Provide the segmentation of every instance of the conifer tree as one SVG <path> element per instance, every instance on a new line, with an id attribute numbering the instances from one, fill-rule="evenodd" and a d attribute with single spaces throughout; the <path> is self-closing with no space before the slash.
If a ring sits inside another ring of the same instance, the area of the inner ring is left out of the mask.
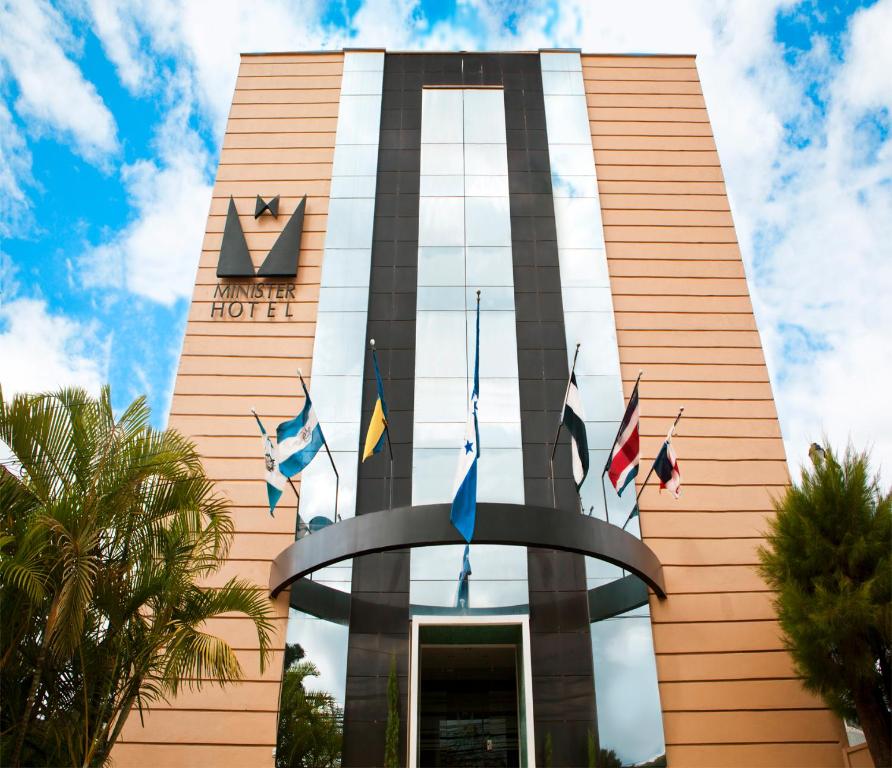
<path id="1" fill-rule="evenodd" d="M 392 655 L 388 683 L 388 710 L 385 739 L 385 749 L 384 764 L 385 768 L 399 768 L 399 763 L 399 688 L 396 667 L 396 658 Z"/>
<path id="2" fill-rule="evenodd" d="M 802 469 L 800 481 L 775 503 L 777 515 L 771 526 L 767 547 L 760 550 L 763 577 L 777 593 L 776 606 L 785 641 L 806 688 L 820 695 L 834 712 L 861 725 L 876 767 L 892 765 L 892 718 L 889 713 L 892 696 L 892 493 L 881 490 L 878 477 L 870 474 L 868 453 L 858 453 L 849 445 L 841 461 L 831 449 L 812 451 L 811 466 Z"/>

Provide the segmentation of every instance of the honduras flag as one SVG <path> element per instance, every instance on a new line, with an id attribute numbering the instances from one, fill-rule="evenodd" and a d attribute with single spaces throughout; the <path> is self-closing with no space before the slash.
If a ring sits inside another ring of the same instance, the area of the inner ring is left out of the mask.
<path id="1" fill-rule="evenodd" d="M 295 418 L 280 424 L 277 428 L 278 469 L 286 477 L 292 477 L 302 471 L 312 460 L 325 442 L 318 420 L 312 406 L 311 399 L 301 376 L 301 383 L 305 397 L 305 404 L 300 414 Z"/>
<path id="2" fill-rule="evenodd" d="M 283 492 L 287 479 L 279 470 L 278 462 L 276 458 L 276 452 L 272 442 L 257 414 L 252 407 L 252 412 L 261 431 L 266 468 L 265 477 L 267 485 L 269 510 L 272 517 L 274 509 Z"/>
<path id="3" fill-rule="evenodd" d="M 480 454 L 478 419 L 477 415 L 479 392 L 479 347 L 480 325 L 479 291 L 478 293 L 476 316 L 476 333 L 474 377 L 470 406 L 463 443 L 460 450 L 454 485 L 455 493 L 451 509 L 450 520 L 466 541 L 470 543 L 474 532 L 476 512 L 477 480 L 477 461 Z"/>
<path id="4" fill-rule="evenodd" d="M 456 599 L 456 608 L 465 609 L 469 607 L 469 579 L 472 573 L 469 557 L 469 545 L 465 545 L 461 571 L 459 577 L 458 587 Z"/>

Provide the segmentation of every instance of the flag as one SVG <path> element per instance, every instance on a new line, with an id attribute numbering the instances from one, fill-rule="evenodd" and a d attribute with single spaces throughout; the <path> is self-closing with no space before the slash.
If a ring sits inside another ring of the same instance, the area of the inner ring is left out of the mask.
<path id="1" fill-rule="evenodd" d="M 366 438 L 362 460 L 363 462 L 372 455 L 378 453 L 382 450 L 386 437 L 388 409 L 384 398 L 383 385 L 379 370 L 376 352 L 373 348 L 372 355 L 377 386 L 377 400 L 370 421 Z"/>
<path id="2" fill-rule="evenodd" d="M 663 444 L 654 462 L 653 468 L 655 473 L 660 478 L 660 489 L 668 489 L 676 499 L 679 497 L 681 477 L 677 459 L 670 439 L 668 439 Z"/>
<path id="3" fill-rule="evenodd" d="M 477 468 L 477 461 L 480 454 L 479 433 L 477 415 L 479 392 L 479 352 L 480 320 L 479 293 L 476 315 L 476 338 L 473 389 L 463 442 L 459 452 L 459 458 L 454 482 L 455 490 L 454 500 L 451 507 L 450 520 L 466 541 L 470 542 L 473 536 L 476 514 Z"/>
<path id="4" fill-rule="evenodd" d="M 562 416 L 562 422 L 571 437 L 571 449 L 573 474 L 578 492 L 589 470 L 589 455 L 583 408 L 574 371 L 571 374 Z"/>
<path id="5" fill-rule="evenodd" d="M 278 467 L 280 472 L 287 477 L 291 477 L 301 472 L 312 460 L 325 442 L 318 420 L 312 406 L 311 398 L 301 377 L 301 384 L 305 397 L 304 407 L 298 416 L 277 426 Z"/>
<path id="6" fill-rule="evenodd" d="M 457 596 L 456 597 L 456 608 L 460 608 L 464 609 L 469 607 L 469 578 L 472 573 L 469 558 L 469 545 L 466 544 L 464 550 L 462 568 L 459 576 Z"/>
<path id="7" fill-rule="evenodd" d="M 637 383 L 631 395 L 606 468 L 611 483 L 620 495 L 638 473 L 640 457 L 638 387 Z"/>
<path id="8" fill-rule="evenodd" d="M 265 463 L 265 476 L 267 487 L 270 516 L 273 516 L 274 509 L 283 492 L 287 479 L 279 470 L 276 458 L 276 452 L 271 440 L 255 411 L 251 410 L 261 431 Z"/>

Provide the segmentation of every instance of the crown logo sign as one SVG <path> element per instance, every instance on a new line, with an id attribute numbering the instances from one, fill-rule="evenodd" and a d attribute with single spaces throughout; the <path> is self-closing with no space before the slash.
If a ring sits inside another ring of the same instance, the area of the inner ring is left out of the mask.
<path id="1" fill-rule="evenodd" d="M 296 275 L 298 259 L 306 201 L 304 196 L 276 240 L 256 274 L 260 277 L 291 277 Z M 255 272 L 234 200 L 231 195 L 218 261 L 217 277 L 255 277 Z M 278 214 L 279 195 L 265 203 L 258 195 L 255 207 L 255 219 L 267 211 L 276 219 Z"/>

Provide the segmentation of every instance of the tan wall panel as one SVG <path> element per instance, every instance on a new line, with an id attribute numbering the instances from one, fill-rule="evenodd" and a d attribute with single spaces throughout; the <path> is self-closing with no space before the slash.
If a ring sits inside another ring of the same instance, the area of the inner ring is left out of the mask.
<path id="1" fill-rule="evenodd" d="M 268 745 L 271 749 L 275 744 L 276 716 L 268 712 L 216 712 L 169 710 L 151 710 L 145 717 L 146 728 L 140 728 L 138 717 L 130 716 L 122 732 L 121 742 L 137 742 L 179 744 L 185 745 L 199 743 L 214 744 Z M 273 760 L 270 753 L 269 764 Z"/>
<path id="2" fill-rule="evenodd" d="M 742 437 L 735 437 L 731 439 L 723 439 L 715 436 L 701 437 L 692 437 L 688 429 L 683 439 L 685 456 L 689 459 L 701 459 L 725 461 L 746 459 L 769 460 L 785 462 L 783 442 L 778 438 L 765 438 L 757 439 Z M 642 437 L 643 445 L 642 454 L 648 456 L 653 456 L 658 452 L 666 433 L 658 434 L 653 424 L 652 430 L 655 434 Z"/>
<path id="3" fill-rule="evenodd" d="M 298 93 L 317 90 L 333 90 L 339 94 L 341 75 L 340 64 L 335 71 L 331 64 L 315 65 L 305 66 L 306 74 L 290 76 L 284 75 L 276 75 L 256 76 L 252 74 L 245 74 L 238 77 L 236 83 L 236 92 L 255 90 L 263 91 L 276 90 L 292 91 Z M 241 71 L 246 71 L 247 64 L 243 62 Z M 334 73 L 329 75 L 323 74 L 327 70 Z"/>
<path id="4" fill-rule="evenodd" d="M 121 743 L 114 750 L 112 768 L 195 768 L 195 766 L 213 766 L 213 768 L 242 768 L 267 764 L 272 762 L 272 749 L 269 745 L 257 746 L 217 745 L 191 745 L 187 750 L 176 744 L 154 744 L 149 752 L 145 745 Z"/>
<path id="5" fill-rule="evenodd" d="M 667 593 L 687 593 L 752 592 L 768 589 L 753 566 L 740 566 L 718 565 L 699 567 L 687 566 L 665 566 L 664 571 Z M 696 650 L 720 650 L 720 647 L 712 648 L 698 648 Z M 749 641 L 745 638 L 739 642 L 747 643 Z M 669 651 L 665 647 L 659 650 Z"/>
<path id="6" fill-rule="evenodd" d="M 656 55 L 640 56 L 636 54 L 583 54 L 581 58 L 583 70 L 592 66 L 599 66 L 624 69 L 628 68 L 635 69 L 678 69 L 682 68 L 689 69 L 695 68 L 695 54 Z"/>
<path id="7" fill-rule="evenodd" d="M 837 734 L 837 721 L 826 709 L 782 712 L 773 711 L 709 712 L 666 713 L 663 717 L 667 744 L 739 743 L 756 742 L 797 742 L 802 741 L 831 742 Z"/>
<path id="8" fill-rule="evenodd" d="M 639 369 L 642 363 L 659 362 L 657 363 L 700 364 L 712 361 L 716 365 L 751 365 L 764 363 L 764 355 L 761 348 L 733 347 L 723 348 L 693 347 L 657 347 L 642 345 L 633 347 L 628 346 L 624 349 L 622 361 L 631 365 L 638 364 Z M 615 296 L 615 304 L 626 304 L 629 297 Z M 730 297 L 727 301 L 734 301 Z M 729 417 L 734 415 L 728 412 Z"/>
<path id="9" fill-rule="evenodd" d="M 705 364 L 673 364 L 650 363 L 647 370 L 647 379 L 657 381 L 767 381 L 767 373 L 764 366 L 756 364 L 745 365 L 729 363 L 713 365 Z M 622 366 L 623 379 L 627 382 L 634 382 L 641 367 L 631 363 Z M 622 321 L 618 312 L 616 324 L 620 325 Z M 739 317 L 751 318 L 751 315 L 740 315 Z M 700 317 L 697 315 L 685 315 L 684 317 Z M 644 324 L 647 319 L 638 321 Z M 640 314 L 633 317 L 641 318 Z"/>
<path id="10" fill-rule="evenodd" d="M 336 126 L 336 116 L 326 118 L 314 117 L 297 117 L 293 118 L 277 117 L 230 117 L 227 123 L 226 133 L 242 134 L 265 133 L 302 133 L 307 132 L 314 133 L 329 130 L 334 133 Z"/>
<path id="11" fill-rule="evenodd" d="M 739 538 L 727 539 L 660 539 L 648 537 L 648 545 L 657 555 L 664 566 L 677 565 L 705 566 L 720 565 L 758 565 L 758 548 L 762 543 L 761 539 L 743 539 Z"/>
<path id="12" fill-rule="evenodd" d="M 665 712 L 678 711 L 717 711 L 739 709 L 752 710 L 823 709 L 823 705 L 819 699 L 806 691 L 798 679 L 785 680 L 710 682 L 681 682 L 665 683 L 660 686 L 660 697 Z"/>
<path id="13" fill-rule="evenodd" d="M 702 91 L 699 82 L 687 80 L 620 80 L 616 79 L 608 80 L 586 77 L 584 72 L 584 80 L 588 80 L 586 87 L 587 92 L 593 94 L 674 94 L 687 95 L 691 94 L 702 95 Z"/>
<path id="14" fill-rule="evenodd" d="M 583 77 L 587 87 L 591 81 L 620 79 L 624 80 L 651 81 L 685 81 L 698 82 L 697 71 L 691 67 L 678 68 L 660 68 L 656 67 L 620 68 L 603 64 L 599 62 L 592 64 L 584 61 L 583 68 Z"/>
<path id="15" fill-rule="evenodd" d="M 786 679 L 796 677 L 790 657 L 785 651 L 776 651 L 735 653 L 734 652 L 666 654 L 657 654 L 656 660 L 660 682 L 701 680 L 708 681 L 763 679 Z"/>
<path id="16" fill-rule="evenodd" d="M 258 89 L 242 90 L 235 90 L 232 105 L 261 104 L 315 104 L 339 102 L 339 90 L 318 88 L 301 90 L 281 89 L 262 90 Z"/>
<path id="17" fill-rule="evenodd" d="M 651 614 L 653 624 L 689 622 L 707 622 L 711 621 L 726 622 L 753 620 L 773 620 L 775 616 L 773 605 L 773 595 L 767 591 L 754 593 L 720 594 L 681 594 L 673 595 L 671 600 L 655 600 L 652 606 Z M 673 541 L 649 538 L 649 545 L 653 547 Z"/>
<path id="18" fill-rule="evenodd" d="M 704 194 L 670 195 L 655 193 L 639 192 L 641 193 L 605 193 L 600 195 L 601 206 L 603 211 L 620 211 L 641 209 L 650 210 L 716 211 L 729 211 L 727 199 L 723 195 L 717 194 Z"/>
<path id="19" fill-rule="evenodd" d="M 227 133 L 224 137 L 222 147 L 224 151 L 230 149 L 258 149 L 279 147 L 286 148 L 298 148 L 335 147 L 335 134 L 328 132 L 310 133 L 312 132 L 296 133 L 281 132 L 283 133 Z"/>
<path id="20" fill-rule="evenodd" d="M 603 223 L 608 226 L 640 226 L 644 225 L 666 227 L 715 227 L 732 228 L 734 224 L 729 211 L 667 210 L 645 210 L 641 209 L 621 210 L 604 210 L 603 217 Z"/>
<path id="21" fill-rule="evenodd" d="M 644 121 L 636 119 L 603 121 L 594 120 L 590 118 L 590 125 L 593 136 L 705 136 L 712 137 L 712 131 L 709 123 L 682 123 L 662 120 L 658 121 Z"/>
<path id="22" fill-rule="evenodd" d="M 676 504 L 676 510 L 662 512 L 648 509 L 642 524 L 646 541 L 650 542 L 651 538 L 712 539 L 718 537 L 746 539 L 763 535 L 775 515 L 769 507 L 765 506 L 761 509 L 734 511 L 707 509 L 700 511 L 679 511 Z"/>
<path id="23" fill-rule="evenodd" d="M 276 229 L 280 231 L 282 224 L 280 219 L 272 219 L 265 215 L 259 219 L 255 220 L 253 214 L 256 195 L 236 195 L 234 199 L 241 223 L 244 231 L 261 231 L 261 227 Z M 228 211 L 230 196 L 212 197 L 209 224 L 218 225 L 218 218 L 224 222 Z M 328 199 L 327 194 L 308 194 L 306 207 L 307 215 L 327 214 L 328 208 Z M 301 201 L 303 194 L 295 195 L 280 195 L 280 215 L 290 216 Z M 302 262 L 305 254 L 301 253 L 300 257 Z"/>
<path id="24" fill-rule="evenodd" d="M 823 743 L 766 744 L 690 745 L 676 745 L 668 747 L 667 756 L 670 765 L 686 766 L 690 768 L 753 768 L 753 766 L 783 766 L 787 768 L 818 768 L 822 766 L 840 766 L 840 745 L 835 742 Z"/>
<path id="25" fill-rule="evenodd" d="M 334 154 L 333 146 L 329 147 L 262 148 L 244 149 L 240 148 L 224 149 L 221 153 L 219 163 L 223 165 L 244 164 L 262 165 L 267 164 L 295 164 L 332 163 Z M 252 215 L 250 221 L 265 222 L 272 220 L 267 217 L 260 220 L 255 220 Z"/>

